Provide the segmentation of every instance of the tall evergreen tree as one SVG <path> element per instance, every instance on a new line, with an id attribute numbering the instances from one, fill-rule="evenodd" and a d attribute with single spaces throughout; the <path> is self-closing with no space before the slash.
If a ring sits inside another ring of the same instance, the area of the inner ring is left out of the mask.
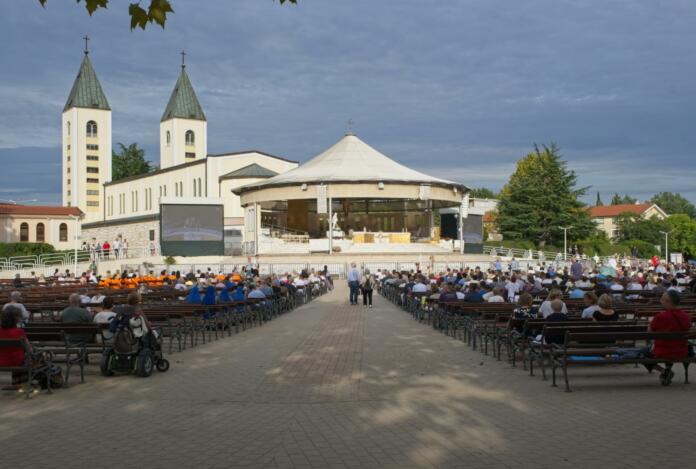
<path id="1" fill-rule="evenodd" d="M 145 160 L 145 154 L 144 150 L 138 147 L 137 143 L 133 143 L 126 147 L 123 143 L 118 143 L 120 150 L 119 154 L 112 150 L 112 180 L 115 181 L 125 178 L 137 175 L 146 174 L 154 169 L 149 161 Z"/>
<path id="2" fill-rule="evenodd" d="M 598 191 L 596 195 L 596 201 L 595 206 L 603 206 L 603 203 L 601 199 L 599 191 Z"/>
<path id="3" fill-rule="evenodd" d="M 594 233 L 596 229 L 584 205 L 579 198 L 586 194 L 588 187 L 577 187 L 577 177 L 574 171 L 567 169 L 567 163 L 560 158 L 558 147 L 554 144 L 540 148 L 535 145 L 534 150 L 518 162 L 516 169 L 501 192 L 498 210 L 498 226 L 502 234 L 509 239 L 532 240 L 542 249 L 547 243 L 563 243 L 563 231 L 561 227 L 571 227 L 568 233 L 571 239 L 583 239 Z"/>

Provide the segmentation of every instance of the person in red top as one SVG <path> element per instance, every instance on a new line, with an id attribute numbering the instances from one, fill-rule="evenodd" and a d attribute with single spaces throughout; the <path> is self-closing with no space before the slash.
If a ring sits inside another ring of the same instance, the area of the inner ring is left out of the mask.
<path id="1" fill-rule="evenodd" d="M 16 306 L 10 305 L 3 310 L 0 317 L 0 339 L 26 339 L 26 335 L 23 329 L 17 327 L 18 322 L 23 312 Z M 4 347 L 0 349 L 0 366 L 8 367 L 23 366 L 25 359 L 25 353 L 23 347 Z M 13 385 L 17 385 L 25 378 L 19 373 L 13 372 L 12 379 Z"/>
<path id="2" fill-rule="evenodd" d="M 680 301 L 679 293 L 675 291 L 667 291 L 662 296 L 660 301 L 665 310 L 654 316 L 650 325 L 650 331 L 655 332 L 672 332 L 689 331 L 691 327 L 691 318 L 682 310 L 678 308 Z M 689 356 L 689 347 L 688 340 L 662 339 L 656 339 L 651 348 L 646 355 L 655 358 L 678 361 Z M 661 372 L 660 376 L 660 380 L 663 385 L 668 386 L 674 376 L 671 362 L 667 362 L 664 368 L 659 365 L 647 366 L 648 370 L 656 369 Z"/>

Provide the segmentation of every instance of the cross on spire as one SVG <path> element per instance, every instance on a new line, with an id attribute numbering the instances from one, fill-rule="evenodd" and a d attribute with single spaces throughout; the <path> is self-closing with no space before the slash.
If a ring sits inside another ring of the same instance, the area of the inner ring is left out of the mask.
<path id="1" fill-rule="evenodd" d="M 353 129 L 354 122 L 350 117 L 348 121 L 347 120 L 348 135 L 352 135 L 354 134 Z"/>
<path id="2" fill-rule="evenodd" d="M 85 45 L 84 52 L 86 56 L 89 52 L 88 47 L 88 41 L 90 40 L 89 36 L 85 35 L 83 38 L 83 40 L 85 41 Z"/>
<path id="3" fill-rule="evenodd" d="M 185 68 L 185 56 L 187 55 L 185 51 L 183 49 L 180 54 L 181 54 L 182 58 L 182 65 L 181 63 L 182 68 Z"/>

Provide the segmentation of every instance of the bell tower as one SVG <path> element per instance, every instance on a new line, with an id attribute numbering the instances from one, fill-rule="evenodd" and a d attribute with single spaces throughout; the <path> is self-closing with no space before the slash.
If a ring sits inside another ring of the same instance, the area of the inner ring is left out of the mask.
<path id="1" fill-rule="evenodd" d="M 101 207 L 103 184 L 111 180 L 112 146 L 112 130 L 111 109 L 89 58 L 88 42 L 89 38 L 85 36 L 85 46 L 83 60 L 62 113 L 62 200 L 64 206 L 74 206 L 80 208 L 85 214 L 84 222 L 95 221 L 101 219 L 103 207 Z"/>
<path id="2" fill-rule="evenodd" d="M 160 130 L 160 168 L 165 168 L 207 157 L 207 120 L 186 71 L 185 59 L 186 53 L 182 51 L 182 61 L 180 74 L 161 119 Z"/>

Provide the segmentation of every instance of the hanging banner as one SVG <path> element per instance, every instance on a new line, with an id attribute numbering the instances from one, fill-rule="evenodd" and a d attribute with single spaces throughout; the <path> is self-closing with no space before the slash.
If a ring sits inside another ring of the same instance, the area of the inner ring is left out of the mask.
<path id="1" fill-rule="evenodd" d="M 328 214 L 327 193 L 327 186 L 323 185 L 319 185 L 317 188 L 317 214 Z"/>
<path id="2" fill-rule="evenodd" d="M 470 197 L 469 193 L 466 193 L 462 200 L 461 205 L 461 214 L 462 218 L 468 218 L 470 201 Z"/>
<path id="3" fill-rule="evenodd" d="M 420 185 L 419 195 L 419 199 L 422 200 L 429 200 L 430 198 L 431 186 L 427 185 Z"/>

